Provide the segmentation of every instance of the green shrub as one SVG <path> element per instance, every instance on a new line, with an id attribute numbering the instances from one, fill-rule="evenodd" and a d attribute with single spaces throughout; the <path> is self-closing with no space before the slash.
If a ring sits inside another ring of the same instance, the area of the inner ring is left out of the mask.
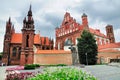
<path id="1" fill-rule="evenodd" d="M 53 66 L 51 67 L 62 66 L 68 66 L 65 64 L 51 64 L 47 65 L 39 65 L 41 66 L 45 66 L 50 67 Z"/>
<path id="2" fill-rule="evenodd" d="M 40 67 L 40 65 L 39 64 L 35 64 L 34 63 L 35 67 Z"/>
<path id="3" fill-rule="evenodd" d="M 36 68 L 41 66 L 38 64 L 26 64 L 24 67 L 25 70 L 35 69 Z"/>
<path id="4" fill-rule="evenodd" d="M 57 66 L 68 66 L 65 64 L 57 64 Z"/>
<path id="5" fill-rule="evenodd" d="M 27 79 L 28 80 L 98 80 L 93 76 L 92 75 L 85 73 L 87 72 L 84 72 L 81 70 L 74 68 L 66 68 L 60 67 L 62 68 L 54 67 L 47 67 L 49 68 L 45 68 L 43 72 L 44 73 L 41 73 L 37 75 L 34 77 Z"/>

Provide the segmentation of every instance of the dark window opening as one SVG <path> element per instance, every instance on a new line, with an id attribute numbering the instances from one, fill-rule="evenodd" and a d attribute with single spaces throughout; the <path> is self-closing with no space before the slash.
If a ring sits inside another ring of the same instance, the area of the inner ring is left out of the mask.
<path id="1" fill-rule="evenodd" d="M 43 46 L 42 49 L 43 50 L 46 48 Z"/>
<path id="2" fill-rule="evenodd" d="M 29 35 L 27 35 L 26 40 L 26 47 L 29 47 Z"/>
<path id="3" fill-rule="evenodd" d="M 17 48 L 15 46 L 12 51 L 12 53 L 13 51 L 12 56 L 15 57 L 17 52 Z"/>
<path id="4" fill-rule="evenodd" d="M 68 22 L 65 22 L 66 25 Z"/>
<path id="5" fill-rule="evenodd" d="M 20 59 L 21 53 L 21 48 L 20 46 L 18 53 L 18 59 Z"/>
<path id="6" fill-rule="evenodd" d="M 49 47 L 45 48 L 48 50 L 49 50 Z"/>

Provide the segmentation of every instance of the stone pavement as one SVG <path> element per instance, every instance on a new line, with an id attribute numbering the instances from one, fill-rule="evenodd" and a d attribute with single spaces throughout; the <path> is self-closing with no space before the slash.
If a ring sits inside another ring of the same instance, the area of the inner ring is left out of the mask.
<path id="1" fill-rule="evenodd" d="M 0 80 L 5 80 L 6 75 L 5 70 L 6 72 L 6 68 L 10 68 L 15 66 L 0 66 Z"/>
<path id="2" fill-rule="evenodd" d="M 85 68 L 82 68 L 89 73 L 91 73 L 92 74 L 100 80 L 120 80 L 120 67 L 113 66 L 105 65 L 96 65 L 92 66 L 85 66 Z"/>
<path id="3" fill-rule="evenodd" d="M 79 66 L 73 66 L 71 67 L 76 67 L 80 68 L 85 71 L 88 71 L 86 72 L 93 74 L 96 78 L 97 76 L 98 80 L 120 80 L 120 67 L 105 65 L 95 65 L 93 66 L 86 66 L 83 68 L 82 68 Z M 6 76 L 5 72 L 6 68 L 14 67 L 16 66 L 5 66 L 1 67 L 0 65 L 0 80 L 5 80 L 5 76 Z M 42 69 L 37 69 L 34 71 L 39 71 Z M 24 70 L 22 71 L 26 71 L 28 70 Z M 33 70 L 29 70 L 27 71 L 31 71 Z"/>

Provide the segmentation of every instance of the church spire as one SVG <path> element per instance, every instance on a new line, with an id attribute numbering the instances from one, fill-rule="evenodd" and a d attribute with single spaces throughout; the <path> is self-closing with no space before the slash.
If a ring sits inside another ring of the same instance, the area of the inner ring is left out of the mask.
<path id="1" fill-rule="evenodd" d="M 29 11 L 31 11 L 31 3 L 30 6 Z"/>
<path id="2" fill-rule="evenodd" d="M 8 22 L 10 25 L 11 21 L 11 17 L 10 16 Z"/>
<path id="3" fill-rule="evenodd" d="M 29 9 L 27 17 L 28 16 L 32 16 L 31 4 L 30 3 L 30 8 Z"/>

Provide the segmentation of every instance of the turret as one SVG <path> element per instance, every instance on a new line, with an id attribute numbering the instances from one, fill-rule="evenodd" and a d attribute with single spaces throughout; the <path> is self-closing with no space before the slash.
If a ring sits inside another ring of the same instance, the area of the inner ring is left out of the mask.
<path id="1" fill-rule="evenodd" d="M 6 34 L 11 34 L 12 23 L 11 22 L 11 18 L 9 16 L 9 19 L 6 23 Z"/>
<path id="2" fill-rule="evenodd" d="M 26 17 L 24 18 L 23 22 L 22 37 L 22 47 L 20 61 L 20 65 L 31 64 L 33 64 L 34 56 L 33 57 L 34 52 L 33 52 L 34 38 L 34 33 L 35 35 L 34 31 L 35 33 L 34 26 L 34 21 L 32 17 L 32 15 L 31 4 L 27 15 L 27 20 Z"/>
<path id="3" fill-rule="evenodd" d="M 15 32 L 14 26 L 13 24 L 11 31 L 12 34 L 16 33 Z"/>
<path id="4" fill-rule="evenodd" d="M 12 26 L 11 19 L 9 16 L 9 19 L 6 23 L 6 31 L 4 37 L 4 42 L 3 53 L 2 62 L 8 65 L 9 65 L 10 61 L 9 63 L 10 60 L 7 59 L 10 57 L 10 44 L 12 32 L 12 28 L 11 30 Z"/>
<path id="5" fill-rule="evenodd" d="M 32 20 L 32 15 L 31 4 L 28 12 L 28 16 L 27 14 L 28 18 L 28 21 L 32 21 L 33 19 Z"/>
<path id="6" fill-rule="evenodd" d="M 114 33 L 113 28 L 113 26 L 112 25 L 107 25 L 106 28 L 106 32 L 107 36 L 109 39 L 110 43 L 115 43 Z"/>
<path id="7" fill-rule="evenodd" d="M 84 12 L 81 18 L 82 18 L 82 24 L 84 28 L 84 30 L 89 30 L 88 23 L 88 21 L 87 16 Z"/>

